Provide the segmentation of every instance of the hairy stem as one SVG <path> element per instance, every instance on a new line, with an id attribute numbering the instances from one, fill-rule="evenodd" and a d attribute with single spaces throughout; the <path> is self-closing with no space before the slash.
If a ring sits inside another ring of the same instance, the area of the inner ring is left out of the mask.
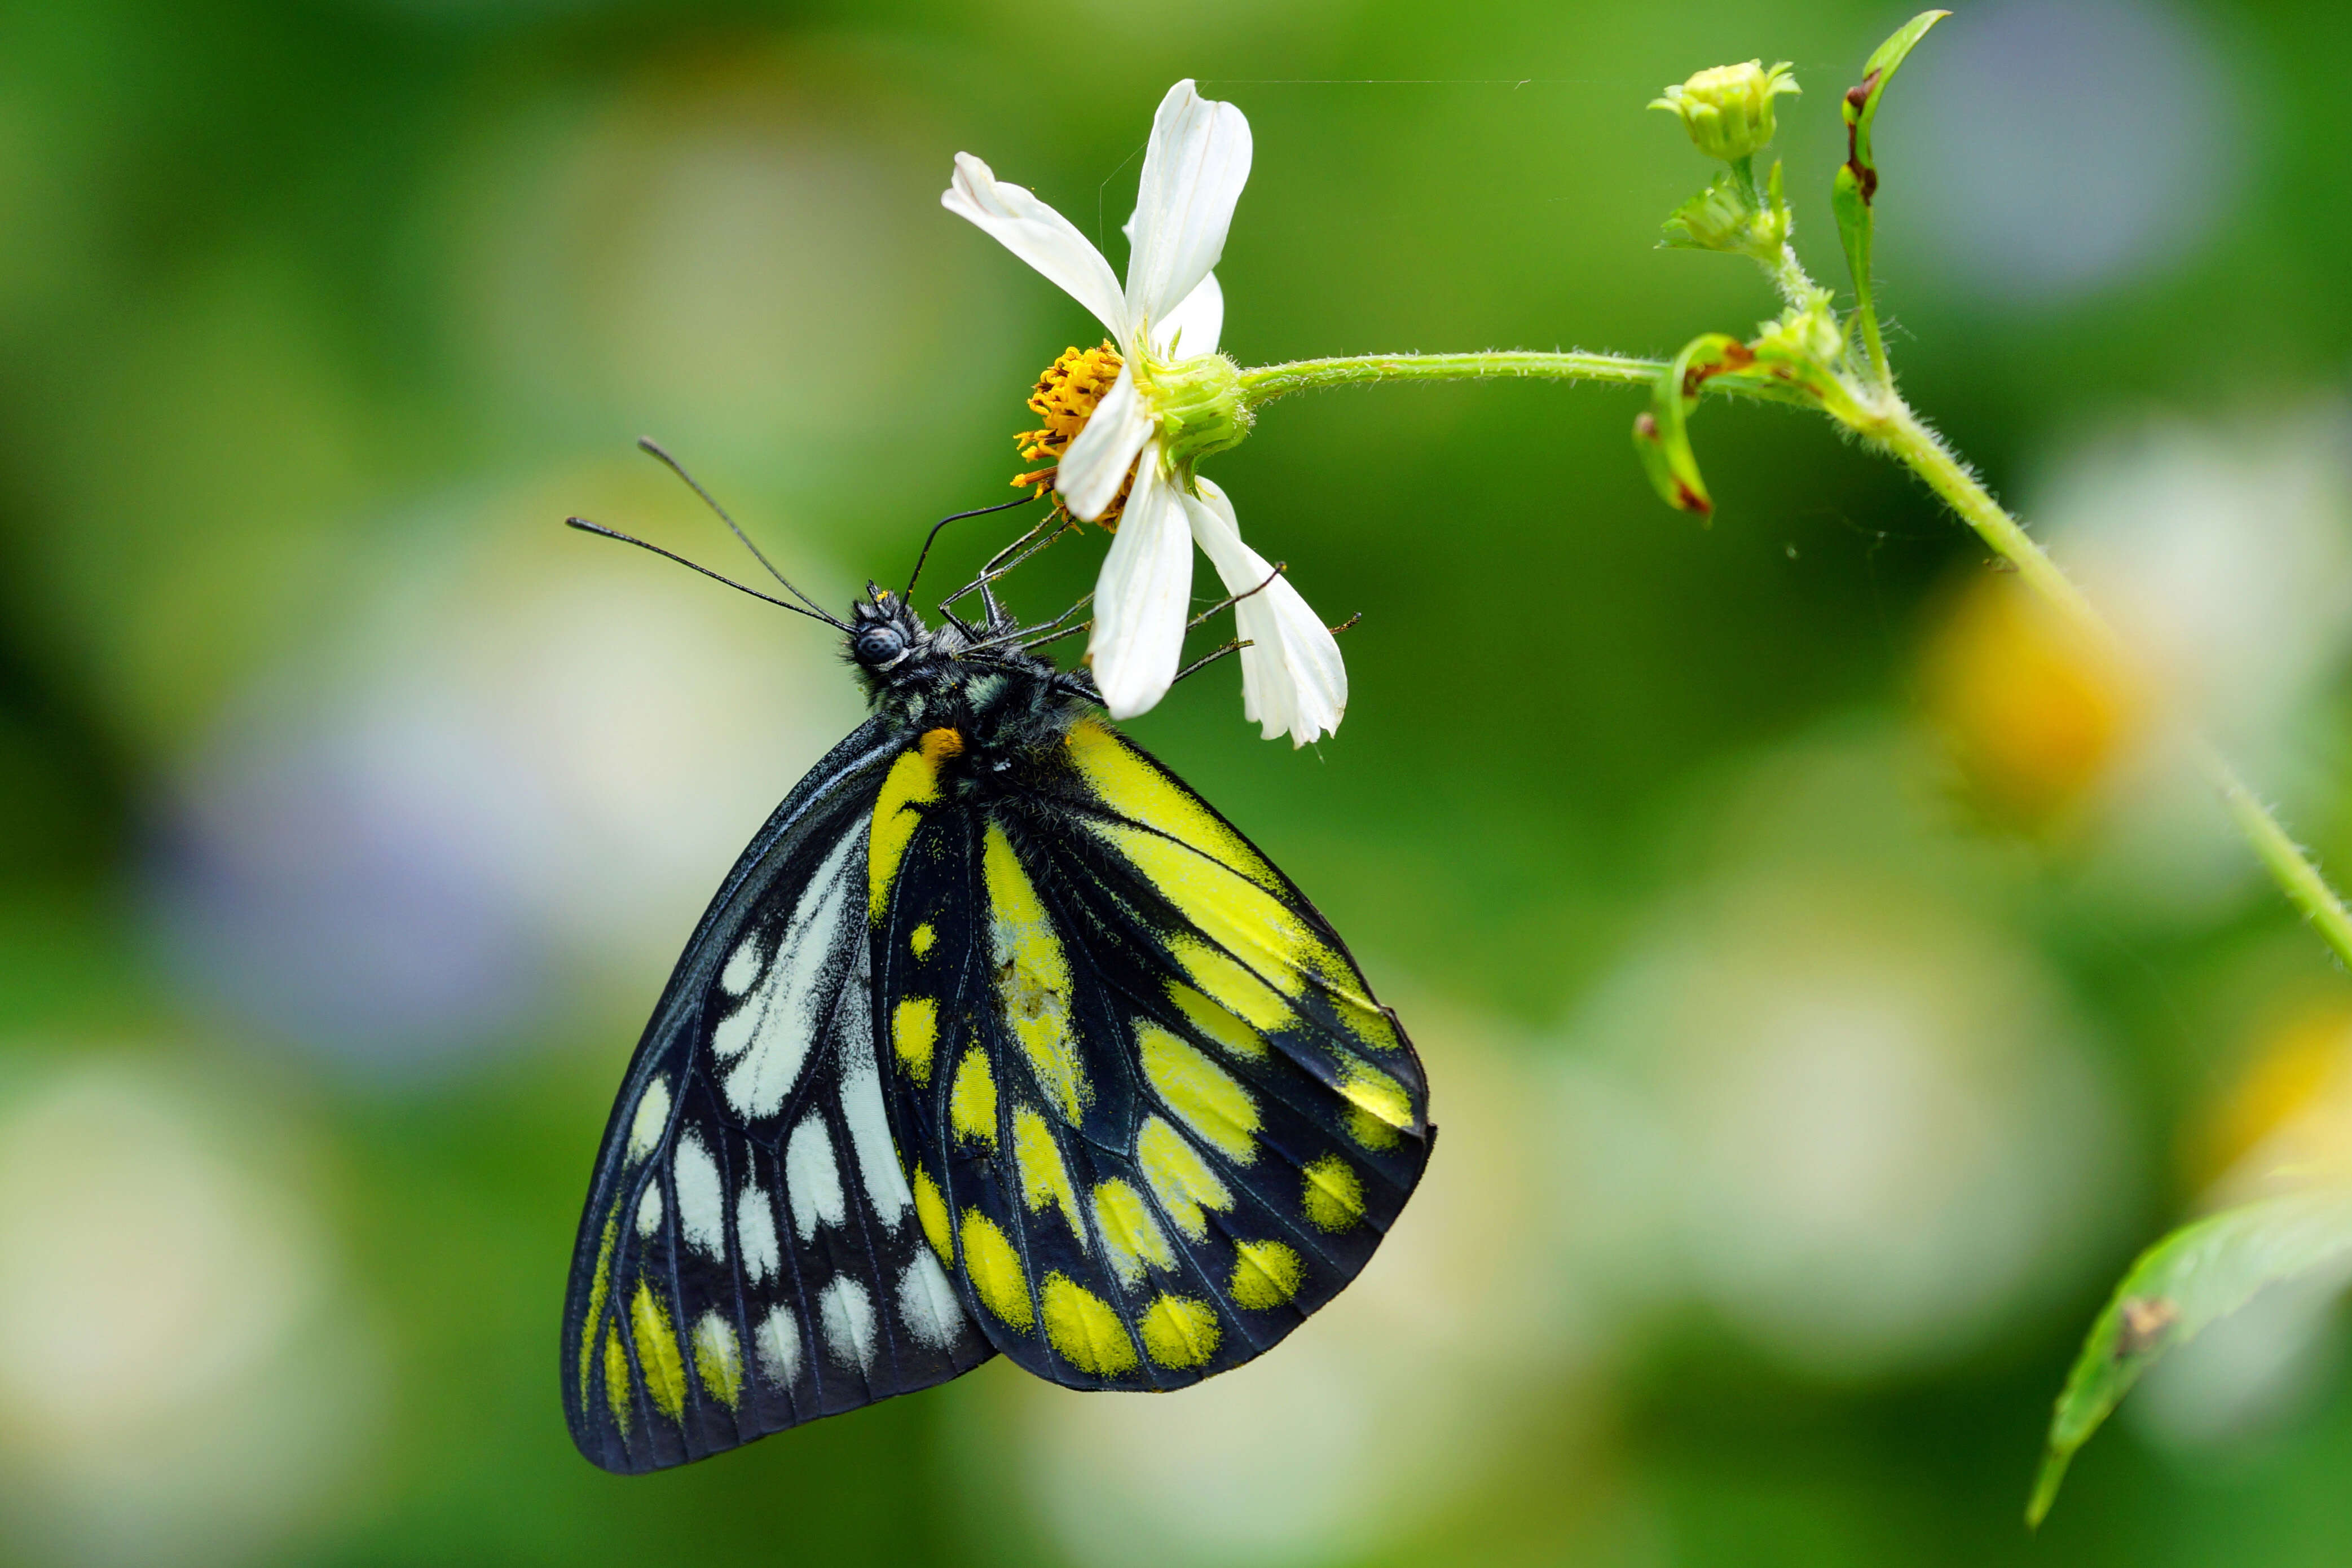
<path id="1" fill-rule="evenodd" d="M 2205 769 L 2221 792 L 2234 821 L 2289 900 L 2304 914 L 2340 959 L 2352 967 L 2352 916 L 2308 855 L 2290 837 L 2273 813 L 2249 789 L 2224 757 L 2206 744 L 2200 747 Z"/>
<path id="2" fill-rule="evenodd" d="M 1651 388 L 1667 367 L 1664 362 L 1614 354 L 1576 352 L 1492 351 L 1445 354 L 1381 354 L 1304 360 L 1242 370 L 1238 379 L 1244 403 L 1253 407 L 1300 391 L 1388 383 L 1530 378 Z M 1808 401 L 1787 387 L 1760 378 L 1729 374 L 1708 381 L 1707 391 L 1801 405 Z"/>
<path id="3" fill-rule="evenodd" d="M 1765 264 L 1765 270 L 1788 306 L 1802 310 L 1821 292 L 1799 260 L 1792 246 L 1784 244 L 1778 260 Z"/>
<path id="4" fill-rule="evenodd" d="M 1856 283 L 1857 304 L 1855 313 L 1861 324 L 1866 350 L 1875 385 L 1881 388 L 1892 388 L 1893 377 L 1881 327 L 1875 310 L 1871 285 L 1866 276 L 1857 275 Z"/>
<path id="5" fill-rule="evenodd" d="M 1999 555 L 2014 565 L 2026 584 L 2109 650 L 2120 647 L 2116 633 L 2079 588 L 1926 424 L 1897 398 L 1890 409 L 1862 431 L 1917 473 Z M 2237 826 L 2286 898 L 2307 919 L 2341 962 L 2352 968 L 2352 915 L 2310 858 L 2218 751 L 2201 741 L 2198 748 L 2200 763 Z"/>
<path id="6" fill-rule="evenodd" d="M 1820 406 L 1916 472 L 2032 589 L 2108 650 L 2121 649 L 2114 630 L 2071 579 L 1882 378 L 1876 388 L 1846 387 L 1857 395 L 1825 402 L 1765 376 L 1735 372 L 1707 379 L 1706 392 Z M 1576 352 L 1493 351 L 1469 353 L 1366 355 L 1305 360 L 1243 370 L 1237 378 L 1243 401 L 1252 408 L 1297 391 L 1400 382 L 1520 378 L 1652 387 L 1667 366 L 1661 362 L 1615 354 Z M 2200 745 L 2203 765 L 2240 829 L 2280 888 L 2347 967 L 2352 967 L 2352 914 L 2275 817 L 2216 751 Z M 1814 287 L 1791 253 L 1771 273 L 1786 297 L 1798 303 Z"/>
<path id="7" fill-rule="evenodd" d="M 1304 360 L 1243 370 L 1239 380 L 1244 402 L 1254 406 L 1297 391 L 1390 382 L 1528 378 L 1593 382 L 1633 386 L 1649 386 L 1664 368 L 1661 362 L 1612 354 L 1573 352 L 1498 351 L 1481 353 L 1433 354 L 1384 354 Z"/>

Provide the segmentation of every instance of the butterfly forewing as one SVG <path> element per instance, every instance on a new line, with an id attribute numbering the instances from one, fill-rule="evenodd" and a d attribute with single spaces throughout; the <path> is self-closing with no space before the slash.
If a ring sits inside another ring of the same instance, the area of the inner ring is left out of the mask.
<path id="1" fill-rule="evenodd" d="M 837 748 L 782 805 L 739 863 L 688 947 L 634 1060 L 602 1148 L 572 1268 L 564 1344 L 566 1410 L 581 1449 L 605 1468 L 634 1472 L 698 1458 L 786 1426 L 948 1380 L 992 1353 L 966 1319 L 940 1263 L 920 1242 L 913 1196 L 893 1144 L 874 1018 L 868 913 L 872 810 L 904 738 L 871 722 Z"/>
<path id="2" fill-rule="evenodd" d="M 975 805 L 877 802 L 902 816 L 903 847 L 872 887 L 877 1016 L 886 1026 L 894 1120 L 928 1244 L 954 1272 L 966 1311 L 999 1349 L 1053 1381 L 1087 1388 L 1176 1387 L 1236 1364 L 1269 1348 L 1357 1274 L 1418 1179 L 1429 1142 L 1424 1082 L 1411 1047 L 1319 913 L 1247 841 L 1158 763 L 1098 723 L 1082 721 L 1007 788 Z M 895 832 L 877 816 L 877 846 Z"/>

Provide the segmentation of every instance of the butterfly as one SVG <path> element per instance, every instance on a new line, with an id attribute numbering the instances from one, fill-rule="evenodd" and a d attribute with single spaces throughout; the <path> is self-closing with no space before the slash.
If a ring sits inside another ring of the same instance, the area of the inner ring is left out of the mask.
<path id="1" fill-rule="evenodd" d="M 571 1267 L 561 1370 L 568 1426 L 582 1453 L 604 1469 L 633 1474 L 693 1461 L 788 1427 L 949 1381 L 1001 1352 L 1039 1377 L 1084 1390 L 1166 1390 L 1192 1384 L 1265 1352 L 1362 1269 L 1421 1177 L 1433 1139 L 1423 1070 L 1404 1032 L 1316 907 L 1238 829 L 1102 716 L 1091 681 L 1036 653 L 1077 611 L 1026 633 L 993 597 L 1002 552 L 977 582 L 987 613 L 928 627 L 904 595 L 870 585 L 845 621 L 784 585 L 840 632 L 871 713 L 795 786 L 741 855 L 686 946 L 631 1061 L 600 1148 Z"/>

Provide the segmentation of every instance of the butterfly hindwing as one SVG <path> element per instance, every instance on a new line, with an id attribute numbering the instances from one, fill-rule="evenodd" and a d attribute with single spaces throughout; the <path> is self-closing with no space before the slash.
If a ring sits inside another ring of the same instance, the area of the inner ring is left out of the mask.
<path id="1" fill-rule="evenodd" d="M 944 1269 L 920 1241 L 913 1197 L 893 1144 L 874 1020 L 867 920 L 870 822 L 904 736 L 870 721 L 830 754 L 786 800 L 739 862 L 687 948 L 633 1061 L 603 1144 L 573 1263 L 565 1321 L 563 1367 L 567 1415 L 583 1453 L 610 1470 L 640 1471 L 701 1458 L 793 1425 L 948 1380 L 992 1353 L 966 1319 Z"/>
<path id="2" fill-rule="evenodd" d="M 1051 1380 L 1087 1388 L 1178 1387 L 1248 1360 L 1273 1345 L 1358 1273 L 1419 1178 L 1430 1139 L 1424 1082 L 1411 1047 L 1314 907 L 1235 830 L 1158 763 L 1104 725 L 1084 719 L 999 791 L 971 805 L 877 803 L 903 817 L 904 849 L 873 890 L 875 1004 L 891 1041 L 883 1053 L 896 1129 L 929 1244 L 955 1274 L 966 1310 L 999 1350 Z"/>

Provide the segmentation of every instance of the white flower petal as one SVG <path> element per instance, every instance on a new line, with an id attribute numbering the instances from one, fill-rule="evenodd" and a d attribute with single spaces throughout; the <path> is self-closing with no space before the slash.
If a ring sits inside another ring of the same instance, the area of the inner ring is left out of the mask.
<path id="1" fill-rule="evenodd" d="M 1248 175 L 1253 151 L 1246 118 L 1232 104 L 1201 99 L 1189 79 L 1171 89 L 1160 106 L 1149 142 L 1134 217 L 1126 299 L 1130 317 L 1140 321 L 1160 321 L 1184 301 L 1220 259 L 1234 211 Z"/>
<path id="2" fill-rule="evenodd" d="M 1287 732 L 1300 747 L 1337 729 L 1348 700 L 1347 677 L 1335 638 L 1286 579 L 1241 540 L 1231 502 L 1213 481 L 1197 480 L 1201 499 L 1183 498 L 1193 535 L 1215 566 L 1229 595 L 1244 595 L 1234 606 L 1238 633 L 1252 645 L 1242 650 L 1245 716 L 1261 723 L 1263 737 L 1271 740 Z"/>
<path id="3" fill-rule="evenodd" d="M 1174 310 L 1153 325 L 1154 346 L 1163 358 L 1192 358 L 1215 353 L 1221 338 L 1224 310 L 1222 289 L 1213 272 L 1210 272 Z"/>
<path id="4" fill-rule="evenodd" d="M 1175 492 L 1160 469 L 1156 444 L 1147 449 L 1098 579 L 1089 653 L 1094 678 L 1112 717 L 1124 720 L 1150 710 L 1168 691 L 1179 667 L 1189 606 L 1192 542 Z"/>
<path id="5" fill-rule="evenodd" d="M 1096 315 L 1126 353 L 1131 337 L 1129 311 L 1108 263 L 1073 225 L 1026 188 L 996 180 L 987 163 L 967 153 L 958 153 L 951 184 L 942 196 L 942 206 L 977 225 Z"/>
<path id="6" fill-rule="evenodd" d="M 1152 432 L 1152 425 L 1129 366 L 1123 365 L 1109 392 L 1106 394 L 1061 460 L 1055 484 L 1070 513 L 1083 521 L 1095 521 L 1111 503 Z"/>

